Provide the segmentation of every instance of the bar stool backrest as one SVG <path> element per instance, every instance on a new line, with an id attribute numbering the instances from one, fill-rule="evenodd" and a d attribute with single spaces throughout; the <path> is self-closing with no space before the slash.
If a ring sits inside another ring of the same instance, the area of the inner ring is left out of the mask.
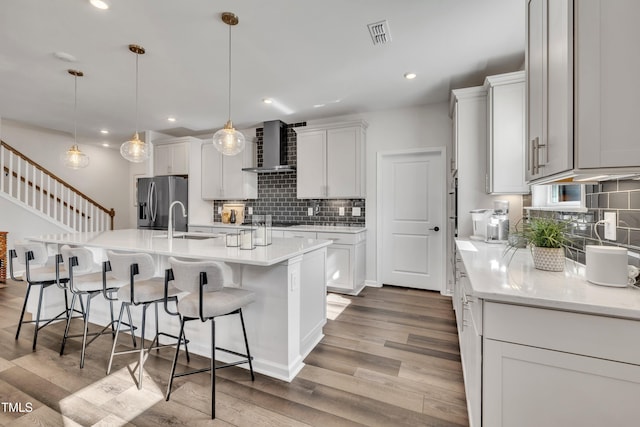
<path id="1" fill-rule="evenodd" d="M 35 258 L 29 262 L 30 266 L 43 266 L 46 264 L 49 257 L 46 247 L 43 243 L 35 242 L 19 241 L 21 242 L 15 242 L 15 248 L 18 261 L 21 265 L 26 265 L 26 261 L 25 256 L 27 252 L 32 251 Z"/>
<path id="2" fill-rule="evenodd" d="M 185 261 L 179 260 L 171 256 L 169 260 L 174 276 L 174 286 L 184 292 L 195 293 L 199 292 L 200 284 L 200 272 L 206 273 L 207 284 L 203 288 L 203 292 L 214 292 L 223 289 L 225 278 L 225 264 L 214 261 Z"/>
<path id="3" fill-rule="evenodd" d="M 83 247 L 71 247 L 67 245 L 63 245 L 60 249 L 66 269 L 70 271 L 69 260 L 71 257 L 76 256 L 78 260 L 78 265 L 73 268 L 74 275 L 85 274 L 94 271 L 95 266 L 92 252 L 88 249 Z"/>
<path id="4" fill-rule="evenodd" d="M 153 259 L 150 254 L 144 253 L 117 253 L 112 251 L 108 251 L 107 256 L 110 262 L 112 270 L 112 274 L 116 279 L 126 281 L 130 280 L 131 265 L 135 263 L 138 264 L 138 274 L 134 277 L 140 281 L 151 279 L 155 273 L 155 267 Z"/>

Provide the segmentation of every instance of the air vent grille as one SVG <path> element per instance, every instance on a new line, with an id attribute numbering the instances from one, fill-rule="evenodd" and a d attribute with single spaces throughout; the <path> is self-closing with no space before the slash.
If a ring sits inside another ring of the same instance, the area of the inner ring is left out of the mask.
<path id="1" fill-rule="evenodd" d="M 368 24 L 368 28 L 374 45 L 382 45 L 391 42 L 391 37 L 388 22 L 385 20 L 374 23 Z"/>

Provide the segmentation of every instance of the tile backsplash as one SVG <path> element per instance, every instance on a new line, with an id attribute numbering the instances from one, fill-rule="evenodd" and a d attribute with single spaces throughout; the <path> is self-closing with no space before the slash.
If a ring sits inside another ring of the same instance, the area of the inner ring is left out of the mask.
<path id="1" fill-rule="evenodd" d="M 213 205 L 213 221 L 221 221 L 221 215 L 217 213 L 224 203 L 230 203 L 234 202 L 245 203 L 246 207 L 253 207 L 253 214 L 271 214 L 274 222 L 287 223 L 317 224 L 354 225 L 365 225 L 365 199 L 324 200 L 315 200 L 297 199 L 297 172 L 295 171 L 262 173 L 258 174 L 258 199 L 239 201 L 225 200 L 215 201 Z M 296 133 L 293 128 L 307 125 L 303 122 L 287 125 L 287 160 L 289 165 L 296 166 Z M 258 166 L 262 166 L 263 128 L 258 128 L 256 132 L 257 142 L 257 160 Z M 361 209 L 361 216 L 352 216 L 352 210 L 355 206 Z M 314 209 L 314 216 L 308 216 L 308 208 Z M 339 215 L 341 206 L 345 209 L 344 216 Z M 245 215 L 245 221 L 251 221 L 250 215 Z"/>
<path id="2" fill-rule="evenodd" d="M 599 244 L 598 235 L 600 236 L 603 245 L 626 247 L 631 252 L 640 253 L 640 180 L 616 180 L 602 182 L 598 184 L 585 186 L 585 203 L 588 211 L 583 213 L 569 212 L 554 212 L 531 209 L 529 215 L 550 217 L 571 222 L 569 236 L 572 242 L 571 254 L 567 255 L 574 259 L 581 263 L 585 263 L 585 245 Z M 616 212 L 616 241 L 604 239 L 604 224 L 595 224 L 604 218 L 604 212 Z M 640 259 L 630 256 L 629 264 L 640 266 Z"/>

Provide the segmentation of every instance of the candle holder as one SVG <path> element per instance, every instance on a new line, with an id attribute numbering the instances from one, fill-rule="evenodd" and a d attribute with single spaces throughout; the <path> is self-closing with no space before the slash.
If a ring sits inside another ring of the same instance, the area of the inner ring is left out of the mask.
<path id="1" fill-rule="evenodd" d="M 254 230 L 251 228 L 245 228 L 240 230 L 240 250 L 250 250 L 255 249 L 254 234 Z"/>
<path id="2" fill-rule="evenodd" d="M 240 233 L 236 231 L 232 231 L 234 232 L 230 232 L 225 235 L 225 246 L 228 247 L 238 247 L 240 246 L 241 238 Z"/>
<path id="3" fill-rule="evenodd" d="M 255 230 L 255 246 L 269 246 L 272 242 L 272 215 L 252 215 L 252 223 Z"/>

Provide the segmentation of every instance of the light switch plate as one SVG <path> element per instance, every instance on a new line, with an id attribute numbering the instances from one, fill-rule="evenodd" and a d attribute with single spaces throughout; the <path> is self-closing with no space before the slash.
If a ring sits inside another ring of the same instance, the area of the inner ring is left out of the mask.
<path id="1" fill-rule="evenodd" d="M 344 216 L 345 214 L 345 208 L 343 207 L 339 207 L 339 216 Z"/>
<path id="2" fill-rule="evenodd" d="M 353 207 L 352 210 L 352 216 L 357 217 L 361 216 L 361 208 L 359 207 Z"/>
<path id="3" fill-rule="evenodd" d="M 250 205 L 250 207 L 248 207 L 248 214 L 251 215 L 253 214 L 253 209 Z"/>
<path id="4" fill-rule="evenodd" d="M 616 212 L 604 212 L 604 235 L 605 239 L 616 240 Z"/>
<path id="5" fill-rule="evenodd" d="M 308 216 L 313 216 L 313 209 L 314 208 L 310 207 L 308 209 Z"/>
<path id="6" fill-rule="evenodd" d="M 220 214 L 222 213 L 222 208 L 220 205 L 217 210 L 217 213 Z"/>

